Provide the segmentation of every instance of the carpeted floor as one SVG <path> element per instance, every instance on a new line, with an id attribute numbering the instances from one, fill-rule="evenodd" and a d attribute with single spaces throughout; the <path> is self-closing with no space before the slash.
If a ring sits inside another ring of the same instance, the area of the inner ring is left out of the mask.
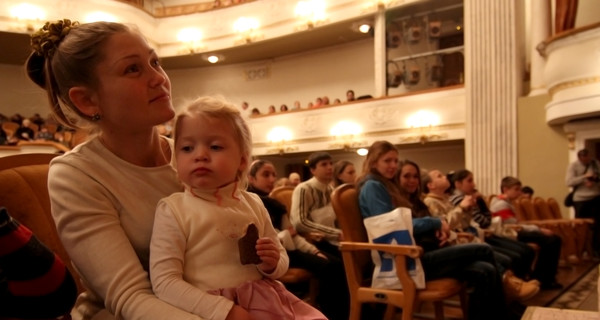
<path id="1" fill-rule="evenodd" d="M 598 283 L 599 271 L 598 267 L 593 267 L 590 271 L 569 288 L 570 289 L 563 293 L 548 306 L 554 308 L 594 311 L 598 311 Z"/>

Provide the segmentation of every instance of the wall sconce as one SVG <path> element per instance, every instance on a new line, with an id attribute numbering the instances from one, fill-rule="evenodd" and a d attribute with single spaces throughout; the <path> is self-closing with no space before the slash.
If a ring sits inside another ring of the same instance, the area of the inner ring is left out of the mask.
<path id="1" fill-rule="evenodd" d="M 401 143 L 418 142 L 424 144 L 429 141 L 440 140 L 448 136 L 445 134 L 437 134 L 432 133 L 435 126 L 439 125 L 440 120 L 438 115 L 432 112 L 424 110 L 420 110 L 407 118 L 406 123 L 409 127 L 417 129 L 418 133 L 399 138 Z"/>
<path id="2" fill-rule="evenodd" d="M 281 155 L 287 152 L 291 152 L 298 151 L 298 146 L 290 146 L 288 145 L 292 138 L 292 132 L 288 129 L 284 127 L 274 127 L 267 135 L 267 139 L 270 144 L 274 146 L 274 148 L 267 150 L 267 153 L 276 153 Z"/>
<path id="3" fill-rule="evenodd" d="M 302 27 L 309 29 L 311 29 L 319 24 L 323 23 L 326 19 L 325 18 L 325 0 L 308 0 L 306 1 L 299 1 L 295 9 L 295 15 L 299 17 L 303 21 L 304 25 L 298 27 L 297 29 L 302 29 Z"/>
<path id="4" fill-rule="evenodd" d="M 202 33 L 199 29 L 194 27 L 189 28 L 185 28 L 180 30 L 177 35 L 177 39 L 184 44 L 184 48 L 181 51 L 181 53 L 186 53 L 193 54 L 199 52 L 205 48 L 199 43 L 202 38 Z"/>
<path id="5" fill-rule="evenodd" d="M 241 17 L 236 20 L 234 24 L 234 31 L 238 33 L 241 37 L 236 42 L 236 44 L 245 43 L 250 43 L 258 39 L 260 35 L 257 30 L 258 30 L 259 24 L 258 20 L 254 18 Z"/>
<path id="6" fill-rule="evenodd" d="M 17 28 L 22 29 L 28 32 L 32 32 L 35 31 L 34 23 L 37 23 L 46 19 L 46 13 L 43 9 L 38 6 L 26 3 L 22 3 L 11 7 L 10 11 L 10 15 L 17 20 L 18 25 Z"/>
<path id="7" fill-rule="evenodd" d="M 366 141 L 359 141 L 358 139 L 362 131 L 362 127 L 356 123 L 348 121 L 339 121 L 336 125 L 332 127 L 329 134 L 333 137 L 335 142 L 330 145 L 330 148 L 337 149 L 342 149 L 346 151 L 366 146 Z"/>

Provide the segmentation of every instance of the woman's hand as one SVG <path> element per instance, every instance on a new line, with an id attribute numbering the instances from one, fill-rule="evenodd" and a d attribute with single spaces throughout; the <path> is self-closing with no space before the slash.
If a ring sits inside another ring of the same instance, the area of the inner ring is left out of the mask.
<path id="1" fill-rule="evenodd" d="M 450 229 L 448 224 L 446 220 L 445 219 L 441 219 L 442 224 L 440 229 L 436 231 L 436 236 L 440 242 L 438 246 L 442 247 L 446 245 L 450 235 Z"/>
<path id="2" fill-rule="evenodd" d="M 475 204 L 475 200 L 476 198 L 471 195 L 465 195 L 463 199 L 460 203 L 459 205 L 463 210 L 467 210 L 474 206 Z"/>
<path id="3" fill-rule="evenodd" d="M 256 246 L 257 253 L 260 258 L 262 262 L 258 267 L 265 273 L 269 274 L 273 272 L 277 266 L 280 258 L 280 252 L 278 246 L 274 243 L 272 239 L 267 237 L 258 238 Z"/>
<path id="4" fill-rule="evenodd" d="M 244 309 L 238 305 L 234 305 L 230 311 L 225 319 L 226 320 L 254 320 L 254 318 L 250 316 L 250 315 L 247 310 Z"/>

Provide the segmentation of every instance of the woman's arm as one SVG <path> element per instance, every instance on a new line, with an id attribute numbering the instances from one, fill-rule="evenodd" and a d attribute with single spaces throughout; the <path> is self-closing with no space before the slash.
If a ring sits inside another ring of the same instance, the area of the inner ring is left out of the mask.
<path id="1" fill-rule="evenodd" d="M 93 295 L 99 296 L 104 302 L 105 308 L 117 318 L 134 319 L 198 319 L 200 318 L 158 299 L 153 293 L 148 274 L 144 268 L 125 231 L 119 215 L 111 200 L 115 196 L 95 179 L 82 170 L 63 163 L 55 163 L 50 167 L 49 178 L 49 190 L 53 216 L 63 244 L 73 263 L 85 281 L 86 285 Z M 148 212 L 148 217 L 152 218 L 153 212 Z M 128 192 L 126 187 L 121 192 Z"/>

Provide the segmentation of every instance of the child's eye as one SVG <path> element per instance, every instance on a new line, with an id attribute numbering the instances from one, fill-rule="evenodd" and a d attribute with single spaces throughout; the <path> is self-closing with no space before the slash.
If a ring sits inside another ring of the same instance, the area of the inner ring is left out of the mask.
<path id="1" fill-rule="evenodd" d="M 161 66 L 161 62 L 160 59 L 156 58 L 151 61 L 152 66 L 156 67 L 160 67 Z"/>
<path id="2" fill-rule="evenodd" d="M 216 150 L 216 151 L 224 149 L 225 148 L 219 145 L 211 145 L 211 150 Z"/>
<path id="3" fill-rule="evenodd" d="M 181 151 L 186 152 L 190 152 L 194 149 L 190 146 L 182 146 L 180 149 Z"/>

